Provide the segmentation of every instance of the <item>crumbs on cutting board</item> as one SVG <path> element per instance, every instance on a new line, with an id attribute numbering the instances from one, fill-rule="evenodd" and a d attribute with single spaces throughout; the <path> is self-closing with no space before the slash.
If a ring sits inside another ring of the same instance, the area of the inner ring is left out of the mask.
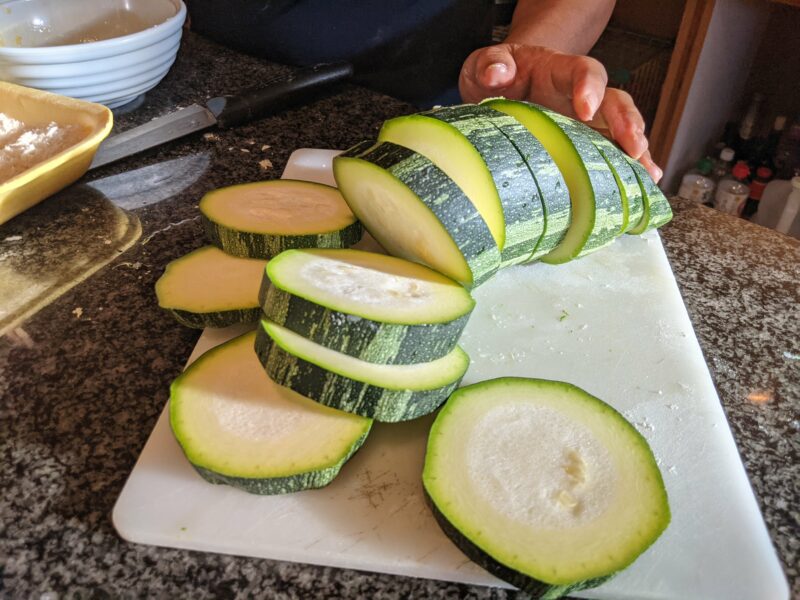
<path id="1" fill-rule="evenodd" d="M 5 114 L 0 111 L 0 183 L 7 181 L 26 170 L 50 158 L 76 144 L 86 135 L 86 129 L 74 124 L 60 125 L 54 122 L 41 126 L 30 126 Z"/>

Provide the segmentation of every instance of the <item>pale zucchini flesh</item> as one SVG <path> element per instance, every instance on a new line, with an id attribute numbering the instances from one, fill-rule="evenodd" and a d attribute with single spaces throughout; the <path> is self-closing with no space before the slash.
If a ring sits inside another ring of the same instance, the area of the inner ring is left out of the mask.
<path id="1" fill-rule="evenodd" d="M 170 401 L 170 424 L 175 436 L 189 461 L 202 476 L 213 483 L 225 483 L 252 493 L 265 494 L 285 493 L 326 485 L 335 477 L 346 460 L 360 447 L 371 427 L 370 420 L 323 406 L 273 382 L 264 372 L 253 349 L 256 332 L 249 332 L 208 351 L 190 366 L 172 385 Z"/>
<path id="2" fill-rule="evenodd" d="M 206 233 L 212 243 L 233 255 L 258 258 L 271 258 L 285 249 L 311 247 L 349 247 L 360 240 L 362 233 L 361 226 L 336 188 L 318 183 L 286 179 L 280 179 L 236 185 L 213 190 L 201 199 L 199 206 Z"/>
<path id="3" fill-rule="evenodd" d="M 262 285 L 261 304 L 266 317 L 315 343 L 369 362 L 385 364 L 407 364 L 432 361 L 447 354 L 455 347 L 474 306 L 474 300 L 461 285 L 424 266 L 394 257 L 355 250 L 308 249 L 287 251 L 270 261 L 270 270 Z"/>
<path id="4" fill-rule="evenodd" d="M 453 180 L 473 204 L 486 223 L 499 249 L 503 250 L 506 240 L 504 215 L 497 189 L 485 162 L 468 138 L 474 129 L 492 129 L 491 125 L 475 121 L 460 127 L 456 124 L 446 122 L 428 114 L 416 114 L 393 119 L 385 122 L 378 136 L 378 142 L 390 142 L 412 150 L 426 157 Z"/>
<path id="5" fill-rule="evenodd" d="M 386 142 L 375 145 L 364 141 L 333 160 L 334 177 L 347 202 L 364 226 L 390 254 L 426 265 L 469 288 L 477 286 L 496 272 L 500 264 L 500 252 L 484 220 L 458 186 L 429 160 L 411 150 Z"/>
<path id="6" fill-rule="evenodd" d="M 155 290 L 159 306 L 165 309 L 184 325 L 197 328 L 226 326 L 236 323 L 257 321 L 260 310 L 258 294 L 267 261 L 232 256 L 213 246 L 204 246 L 168 264 L 164 273 L 156 283 Z"/>
<path id="7" fill-rule="evenodd" d="M 552 598 L 596 584 L 629 565 L 658 538 L 671 520 L 663 479 L 645 438 L 613 408 L 577 387 L 562 382 L 517 378 L 501 378 L 461 388 L 448 400 L 431 429 L 423 474 L 423 485 L 451 539 L 481 565 L 537 597 Z"/>
<path id="8" fill-rule="evenodd" d="M 380 421 L 394 422 L 412 419 L 428 414 L 440 406 L 458 385 L 469 364 L 468 356 L 458 347 L 442 358 L 426 363 L 406 365 L 380 365 L 369 363 L 317 345 L 265 319 L 261 323 L 255 342 L 256 352 L 267 373 L 274 381 L 322 404 Z"/>

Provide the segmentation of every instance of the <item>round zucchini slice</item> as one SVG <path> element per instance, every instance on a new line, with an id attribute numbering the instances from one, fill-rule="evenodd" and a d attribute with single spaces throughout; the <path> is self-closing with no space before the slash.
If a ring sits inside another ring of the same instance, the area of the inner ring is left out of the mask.
<path id="1" fill-rule="evenodd" d="M 366 228 L 389 254 L 426 265 L 469 288 L 475 287 L 492 276 L 500 266 L 500 251 L 483 217 L 452 179 L 421 154 L 389 142 L 379 143 L 363 142 L 334 158 L 333 167 L 336 182 L 347 202 Z"/>
<path id="2" fill-rule="evenodd" d="M 286 251 L 270 261 L 262 292 L 262 308 L 266 316 L 274 322 L 318 344 L 368 362 L 387 364 L 407 364 L 432 361 L 448 354 L 456 345 L 475 303 L 467 290 L 452 280 L 424 266 L 391 256 L 349 249 L 303 249 Z"/>
<path id="3" fill-rule="evenodd" d="M 538 598 L 555 598 L 600 584 L 630 564 L 661 535 L 671 518 L 662 477 L 646 440 L 612 407 L 571 384 L 535 379 L 501 378 L 464 387 L 453 394 L 437 417 L 430 432 L 422 480 L 435 515 L 447 536 L 469 557 L 490 572 Z"/>
<path id="4" fill-rule="evenodd" d="M 430 413 L 440 406 L 460 382 L 469 365 L 469 357 L 457 346 L 445 356 L 430 362 L 407 365 L 391 365 L 373 364 L 321 346 L 267 319 L 262 319 L 255 342 L 256 352 L 267 373 L 274 381 L 322 404 L 380 421 L 393 422 L 413 419 Z"/>
<path id="5" fill-rule="evenodd" d="M 552 251 L 541 257 L 542 262 L 554 264 L 567 262 L 612 243 L 620 231 L 623 220 L 622 202 L 617 184 L 606 161 L 594 145 L 583 133 L 578 122 L 540 106 L 525 102 L 500 99 L 493 99 L 485 103 L 492 108 L 515 117 L 537 138 L 552 157 L 562 174 L 568 188 L 572 207 L 571 224 L 564 238 Z"/>
<path id="6" fill-rule="evenodd" d="M 267 261 L 232 256 L 213 246 L 204 246 L 168 264 L 163 274 L 155 284 L 155 291 L 159 306 L 167 310 L 183 325 L 194 328 L 223 327 L 238 323 L 256 322 L 259 318 L 260 308 L 258 296 Z"/>
<path id="7" fill-rule="evenodd" d="M 360 241 L 363 229 L 337 189 L 323 184 L 287 179 L 281 179 L 230 186 L 209 192 L 201 200 L 199 206 L 206 232 L 211 242 L 228 253 L 237 256 L 257 258 L 271 258 L 287 248 L 326 247 L 337 248 L 348 247 Z"/>
<path id="8" fill-rule="evenodd" d="M 643 213 L 638 223 L 632 224 L 626 233 L 637 235 L 666 224 L 672 219 L 672 212 L 670 204 L 663 193 L 640 162 L 626 155 L 624 156 L 633 170 L 640 186 L 643 198 Z"/>
<path id="9" fill-rule="evenodd" d="M 501 267 L 524 262 L 533 252 L 543 233 L 543 208 L 536 183 L 519 149 L 503 131 L 504 127 L 520 126 L 514 118 L 483 105 L 465 104 L 438 108 L 418 114 L 392 119 L 383 124 L 378 140 L 390 142 L 412 149 L 430 160 L 456 182 L 486 221 L 501 252 Z M 520 127 L 525 136 L 531 136 L 524 128 Z"/>
<path id="10" fill-rule="evenodd" d="M 249 332 L 208 351 L 190 366 L 172 383 L 169 409 L 171 428 L 185 455 L 201 476 L 213 483 L 224 483 L 256 494 L 279 494 L 320 487 L 330 483 L 344 464 L 364 442 L 372 424 L 371 420 L 323 406 L 273 382 L 264 372 L 253 350 L 255 332 Z"/>

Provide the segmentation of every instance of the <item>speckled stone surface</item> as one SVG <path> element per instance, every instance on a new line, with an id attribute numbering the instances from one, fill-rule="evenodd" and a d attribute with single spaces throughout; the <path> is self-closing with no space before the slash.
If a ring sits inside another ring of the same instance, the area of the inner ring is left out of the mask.
<path id="1" fill-rule="evenodd" d="M 312 566 L 134 545 L 120 540 L 110 522 L 110 512 L 167 398 L 169 382 L 180 372 L 199 334 L 182 327 L 157 308 L 152 287 L 167 262 L 204 243 L 195 205 L 204 192 L 223 185 L 278 176 L 294 148 L 343 148 L 375 134 L 382 120 L 412 110 L 405 104 L 356 87 L 342 86 L 337 92 L 310 105 L 231 131 L 196 136 L 89 174 L 84 180 L 137 217 L 143 232 L 133 247 L 0 339 L 0 598 L 98 597 L 437 598 L 511 598 L 513 594 L 498 590 Z M 797 241 L 705 208 L 678 201 L 674 221 L 661 231 L 665 246 L 773 540 L 796 596 L 800 596 L 798 569 L 798 506 L 800 495 L 800 328 L 797 317 L 800 304 L 800 246 Z M 119 130 L 144 122 L 173 108 L 252 86 L 286 70 L 234 53 L 189 35 L 172 72 L 133 114 L 117 116 Z M 0 253 L 29 253 L 28 232 L 0 228 Z M 58 195 L 38 207 L 43 220 L 58 212 Z M 70 242 L 93 233 L 89 227 Z"/>

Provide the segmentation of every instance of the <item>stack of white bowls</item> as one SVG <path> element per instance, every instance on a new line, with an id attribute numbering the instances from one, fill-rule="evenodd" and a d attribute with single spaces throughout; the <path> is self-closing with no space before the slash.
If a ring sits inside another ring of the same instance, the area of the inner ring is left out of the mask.
<path id="1" fill-rule="evenodd" d="M 174 62 L 180 43 L 187 8 L 181 0 L 0 0 L 0 80 L 100 103 L 112 108 L 127 104 L 159 83 Z"/>

